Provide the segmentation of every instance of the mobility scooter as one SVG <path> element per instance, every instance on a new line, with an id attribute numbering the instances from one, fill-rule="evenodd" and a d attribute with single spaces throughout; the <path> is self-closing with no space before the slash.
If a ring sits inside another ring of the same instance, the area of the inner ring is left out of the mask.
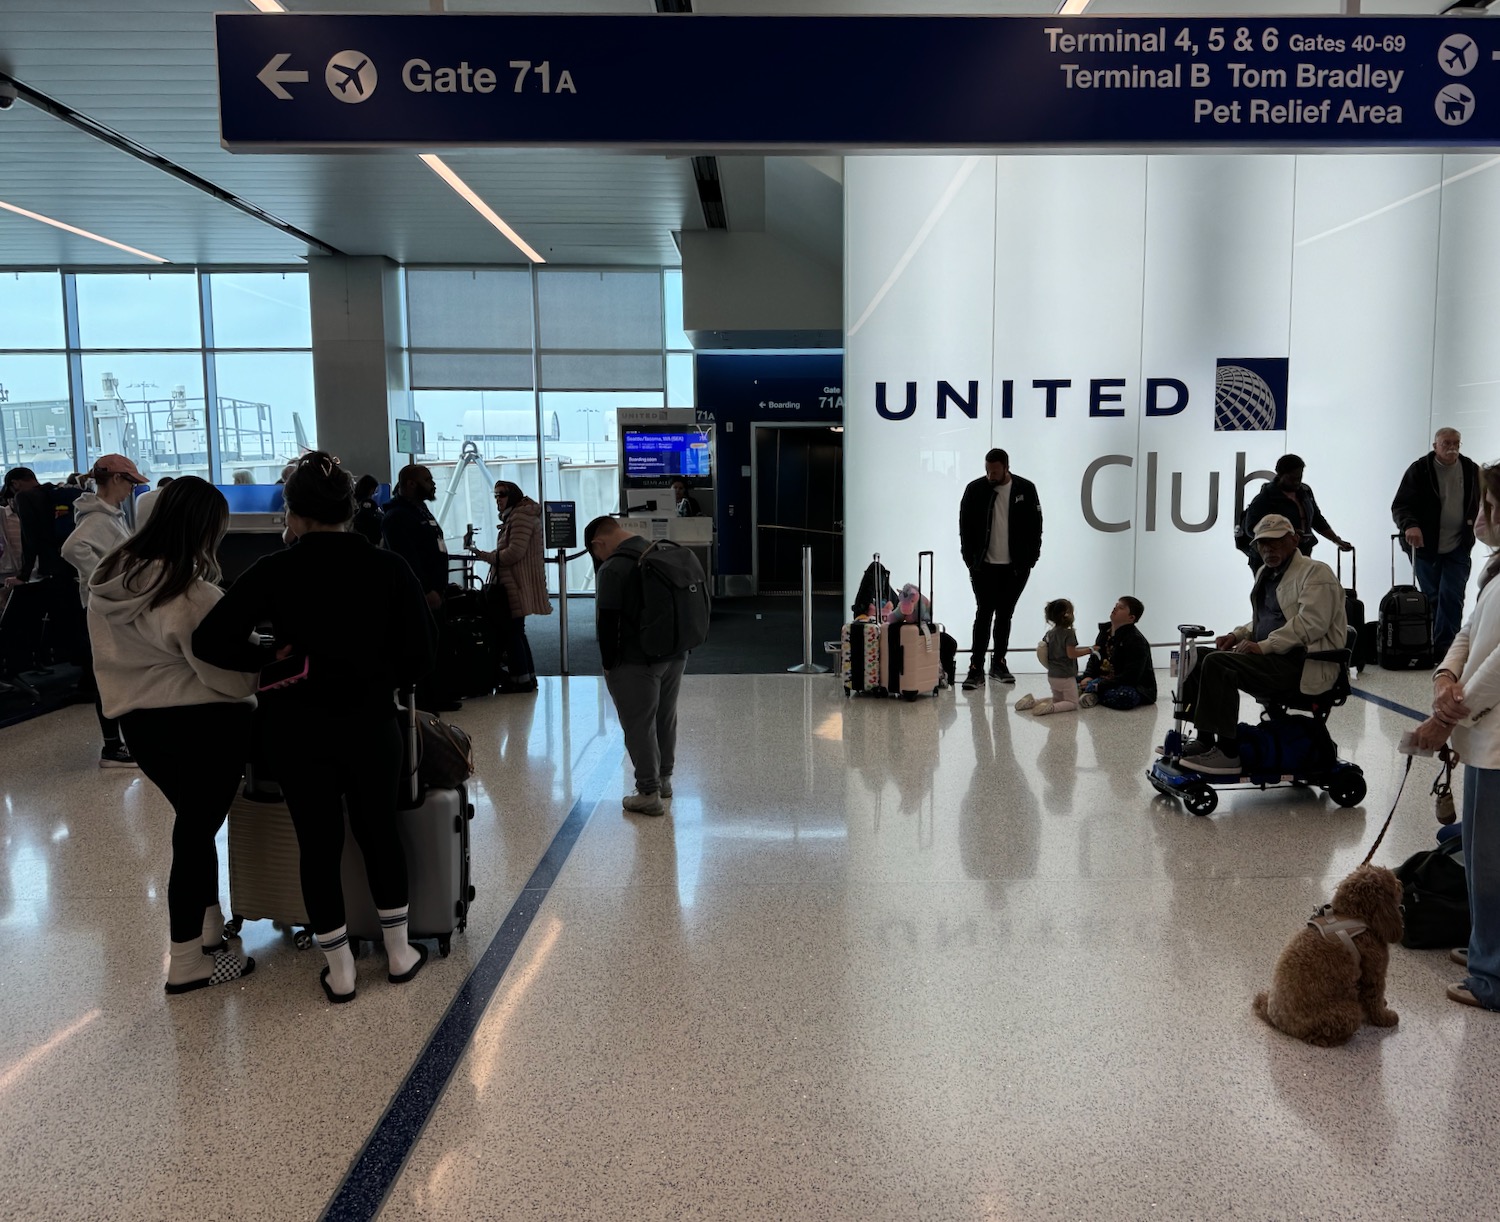
<path id="1" fill-rule="evenodd" d="M 1338 680 L 1330 690 L 1312 696 L 1300 693 L 1260 699 L 1264 709 L 1252 743 L 1241 733 L 1241 776 L 1199 773 L 1192 768 L 1192 757 L 1183 758 L 1184 683 L 1197 659 L 1196 641 L 1214 635 L 1202 625 L 1179 625 L 1180 641 L 1174 702 L 1175 726 L 1167 734 L 1160 756 L 1147 771 L 1148 780 L 1161 795 L 1181 799 L 1189 812 L 1202 817 L 1214 812 L 1220 788 L 1265 788 L 1283 784 L 1324 789 L 1338 806 L 1353 807 L 1365 798 L 1367 786 L 1361 767 L 1338 758 L 1337 749 L 1325 727 L 1330 712 L 1347 701 L 1352 653 L 1348 649 L 1308 653 L 1307 660 L 1334 662 L 1339 666 Z"/>

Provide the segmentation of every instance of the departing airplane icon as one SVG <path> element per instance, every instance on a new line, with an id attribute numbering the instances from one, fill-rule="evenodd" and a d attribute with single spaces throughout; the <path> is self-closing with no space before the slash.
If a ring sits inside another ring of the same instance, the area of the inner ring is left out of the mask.
<path id="1" fill-rule="evenodd" d="M 337 82 L 337 87 L 340 93 L 346 92 L 349 85 L 353 84 L 357 92 L 362 96 L 365 91 L 360 76 L 361 71 L 368 65 L 368 59 L 362 59 L 359 63 L 351 68 L 340 64 L 329 65 L 333 70 L 344 74 L 345 79 Z"/>
<path id="2" fill-rule="evenodd" d="M 375 65 L 365 53 L 355 50 L 343 50 L 331 57 L 325 70 L 325 82 L 331 94 L 340 101 L 348 103 L 358 103 L 367 100 L 375 91 L 377 83 L 377 70 Z"/>
<path id="3" fill-rule="evenodd" d="M 1467 75 L 1478 63 L 1478 44 L 1470 35 L 1459 33 L 1450 35 L 1443 39 L 1438 48 L 1437 58 L 1442 71 L 1449 76 L 1459 77 Z"/>

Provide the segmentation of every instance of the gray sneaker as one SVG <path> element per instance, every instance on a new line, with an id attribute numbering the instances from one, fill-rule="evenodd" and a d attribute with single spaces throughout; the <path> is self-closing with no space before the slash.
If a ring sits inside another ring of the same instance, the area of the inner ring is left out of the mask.
<path id="1" fill-rule="evenodd" d="M 1226 755 L 1219 747 L 1215 747 L 1201 754 L 1186 757 L 1185 762 L 1187 768 L 1192 771 L 1205 774 L 1239 776 L 1241 772 L 1241 762 L 1239 758 Z"/>
<path id="2" fill-rule="evenodd" d="M 1089 708 L 1096 707 L 1099 703 L 1099 699 L 1098 694 L 1091 692 L 1081 694 L 1079 701 L 1080 708 Z"/>
<path id="3" fill-rule="evenodd" d="M 672 780 L 670 776 L 663 776 L 660 780 L 659 796 L 663 799 L 671 799 L 673 796 Z"/>
<path id="4" fill-rule="evenodd" d="M 660 794 L 656 792 L 646 793 L 637 792 L 625 796 L 622 800 L 622 806 L 625 811 L 648 816 L 664 816 L 665 810 Z"/>

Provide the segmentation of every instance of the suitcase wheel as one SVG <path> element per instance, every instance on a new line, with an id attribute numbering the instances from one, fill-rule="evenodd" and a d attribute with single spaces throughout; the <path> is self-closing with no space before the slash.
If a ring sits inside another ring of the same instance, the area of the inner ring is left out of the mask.
<path id="1" fill-rule="evenodd" d="M 294 932 L 293 937 L 294 946 L 300 951 L 309 949 L 314 944 L 314 933 L 309 929 L 299 929 Z"/>
<path id="2" fill-rule="evenodd" d="M 476 898 L 476 890 L 474 886 L 470 885 L 467 890 L 467 899 L 470 903 Z"/>
<path id="3" fill-rule="evenodd" d="M 451 948 L 450 935 L 443 935 L 438 938 L 438 947 L 440 956 L 445 958 L 449 956 Z"/>
<path id="4" fill-rule="evenodd" d="M 239 936 L 243 926 L 244 918 L 237 915 L 232 915 L 229 921 L 225 922 L 223 931 L 226 938 L 234 938 Z"/>
<path id="5" fill-rule="evenodd" d="M 475 816 L 475 807 L 473 803 L 466 803 L 465 811 L 465 815 L 468 820 L 472 820 Z"/>

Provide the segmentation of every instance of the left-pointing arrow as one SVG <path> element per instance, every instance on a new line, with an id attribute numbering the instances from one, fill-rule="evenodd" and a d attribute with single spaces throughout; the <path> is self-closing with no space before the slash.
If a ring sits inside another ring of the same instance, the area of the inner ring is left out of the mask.
<path id="1" fill-rule="evenodd" d="M 287 83 L 306 83 L 310 77 L 307 71 L 282 71 L 282 67 L 290 57 L 290 53 L 282 53 L 274 56 L 257 75 L 257 79 L 280 100 L 292 100 L 292 94 L 282 86 Z"/>

